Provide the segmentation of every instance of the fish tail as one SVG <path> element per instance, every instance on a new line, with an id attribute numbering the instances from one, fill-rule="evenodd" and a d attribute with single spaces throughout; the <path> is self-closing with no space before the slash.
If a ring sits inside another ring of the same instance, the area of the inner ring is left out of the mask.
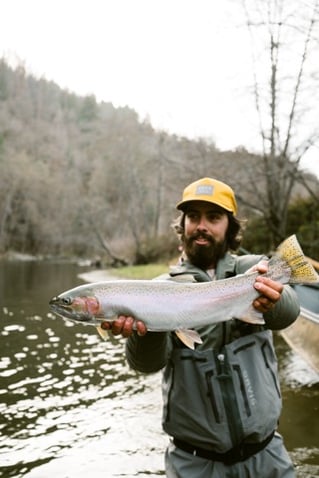
<path id="1" fill-rule="evenodd" d="M 314 268 L 311 264 L 306 258 L 297 239 L 296 235 L 292 235 L 282 242 L 278 247 L 276 251 L 275 255 L 285 262 L 288 266 L 291 272 L 289 283 L 293 284 L 302 283 L 310 283 L 319 282 L 319 276 L 316 272 Z"/>

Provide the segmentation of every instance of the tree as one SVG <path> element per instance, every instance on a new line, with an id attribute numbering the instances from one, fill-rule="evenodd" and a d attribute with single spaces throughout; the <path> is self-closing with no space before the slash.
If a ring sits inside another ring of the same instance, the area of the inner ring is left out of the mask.
<path id="1" fill-rule="evenodd" d="M 290 203 L 288 210 L 288 218 L 287 235 L 296 234 L 304 252 L 308 256 L 314 259 L 319 259 L 319 210 L 316 198 L 311 197 L 303 198 L 298 197 Z M 256 216 L 250 219 L 245 232 L 243 243 L 243 248 L 253 253 L 270 252 L 273 250 L 269 245 L 265 248 L 265 237 L 267 237 L 267 231 L 266 226 L 261 217 Z"/>
<path id="2" fill-rule="evenodd" d="M 319 23 L 318 0 L 297 1 L 271 0 L 242 0 L 246 26 L 249 32 L 252 55 L 252 65 L 253 85 L 251 90 L 258 119 L 262 156 L 259 166 L 259 174 L 257 181 L 255 168 L 251 177 L 250 200 L 238 197 L 262 214 L 271 237 L 272 246 L 278 244 L 286 235 L 288 206 L 294 189 L 297 183 L 303 183 L 311 193 L 311 182 L 304 183 L 304 177 L 300 173 L 300 161 L 310 148 L 318 144 L 319 132 L 317 121 L 319 110 L 318 94 L 319 78 L 317 64 L 317 57 L 319 38 Z"/>
<path id="3" fill-rule="evenodd" d="M 182 188 L 200 175 L 213 175 L 230 184 L 241 197 L 242 203 L 254 204 L 255 196 L 266 190 L 265 182 L 259 181 L 257 191 L 255 178 L 260 177 L 261 156 L 242 150 L 220 152 L 213 143 L 203 138 L 196 141 L 156 131 L 146 122 L 140 122 L 136 112 L 128 108 L 115 108 L 110 104 L 98 104 L 93 96 L 83 98 L 62 90 L 55 84 L 26 74 L 23 65 L 14 70 L 0 60 L 0 255 L 11 249 L 27 253 L 40 254 L 84 255 L 88 257 L 105 256 L 108 263 L 141 262 L 156 260 L 177 252 L 176 237 L 168 232 L 172 219 L 177 215 L 174 204 L 179 200 Z M 306 198 L 310 195 L 317 202 L 319 194 L 305 175 L 299 175 L 305 186 L 301 187 L 295 180 L 294 197 Z M 310 230 L 302 233 L 310 241 Z M 249 215 L 248 208 L 241 213 Z M 316 228 L 311 237 L 318 233 Z"/>

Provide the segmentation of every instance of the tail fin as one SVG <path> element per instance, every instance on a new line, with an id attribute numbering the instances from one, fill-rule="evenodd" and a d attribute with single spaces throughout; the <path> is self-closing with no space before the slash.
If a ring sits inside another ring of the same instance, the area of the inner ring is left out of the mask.
<path id="1" fill-rule="evenodd" d="M 276 251 L 276 255 L 283 259 L 287 263 L 291 270 L 291 275 L 289 281 L 290 284 L 299 283 L 310 283 L 319 282 L 319 276 L 311 264 L 307 260 L 295 235 L 292 235 L 282 242 L 278 247 Z"/>

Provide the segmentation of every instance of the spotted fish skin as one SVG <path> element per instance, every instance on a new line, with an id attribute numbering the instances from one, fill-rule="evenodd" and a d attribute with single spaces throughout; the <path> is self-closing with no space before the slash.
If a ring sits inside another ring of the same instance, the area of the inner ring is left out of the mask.
<path id="1" fill-rule="evenodd" d="M 229 320 L 235 317 L 243 322 L 262 324 L 264 320 L 262 315 L 253 308 L 252 303 L 259 295 L 253 284 L 260 272 L 248 272 L 248 273 L 217 281 L 197 283 L 179 282 L 164 280 L 122 280 L 99 282 L 80 286 L 65 292 L 50 300 L 50 307 L 53 312 L 62 317 L 73 321 L 98 327 L 105 321 L 113 321 L 118 315 L 128 315 L 144 322 L 148 330 L 157 332 L 164 331 L 175 331 L 188 347 L 194 348 L 194 342 L 201 343 L 200 337 L 192 329 Z M 308 283 L 319 282 L 319 277 L 312 266 L 306 259 L 298 242 L 296 236 L 291 236 L 282 243 L 269 261 L 268 272 L 264 275 L 283 284 L 292 283 Z"/>

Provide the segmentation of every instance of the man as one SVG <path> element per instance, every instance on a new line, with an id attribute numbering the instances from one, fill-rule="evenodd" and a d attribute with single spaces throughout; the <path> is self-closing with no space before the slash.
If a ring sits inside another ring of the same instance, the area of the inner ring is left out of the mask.
<path id="1" fill-rule="evenodd" d="M 299 305 L 295 294 L 292 289 L 261 275 L 267 271 L 267 258 L 255 255 L 237 256 L 229 253 L 239 247 L 241 226 L 237 216 L 237 206 L 234 192 L 228 185 L 211 178 L 203 178 L 185 187 L 182 200 L 176 206 L 182 213 L 175 227 L 181 239 L 183 252 L 180 264 L 171 270 L 168 280 L 173 280 L 178 276 L 193 277 L 193 281 L 217 280 L 256 270 L 262 274 L 256 278 L 255 287 L 261 295 L 251 305 L 264 315 L 265 326 L 247 324 L 235 318 L 221 323 L 201 328 L 197 330 L 203 341 L 194 351 L 184 346 L 174 334 L 147 332 L 145 325 L 131 317 L 120 316 L 112 325 L 104 324 L 105 328 L 111 328 L 114 334 L 121 334 L 128 339 L 126 345 L 127 360 L 132 368 L 145 373 L 156 372 L 164 367 L 163 380 L 163 428 L 172 438 L 166 453 L 166 473 L 168 478 L 219 478 L 224 477 L 249 478 L 291 478 L 295 476 L 290 458 L 276 429 L 281 410 L 281 398 L 277 372 L 277 363 L 272 341 L 272 329 L 285 328 L 295 320 L 299 313 Z"/>

